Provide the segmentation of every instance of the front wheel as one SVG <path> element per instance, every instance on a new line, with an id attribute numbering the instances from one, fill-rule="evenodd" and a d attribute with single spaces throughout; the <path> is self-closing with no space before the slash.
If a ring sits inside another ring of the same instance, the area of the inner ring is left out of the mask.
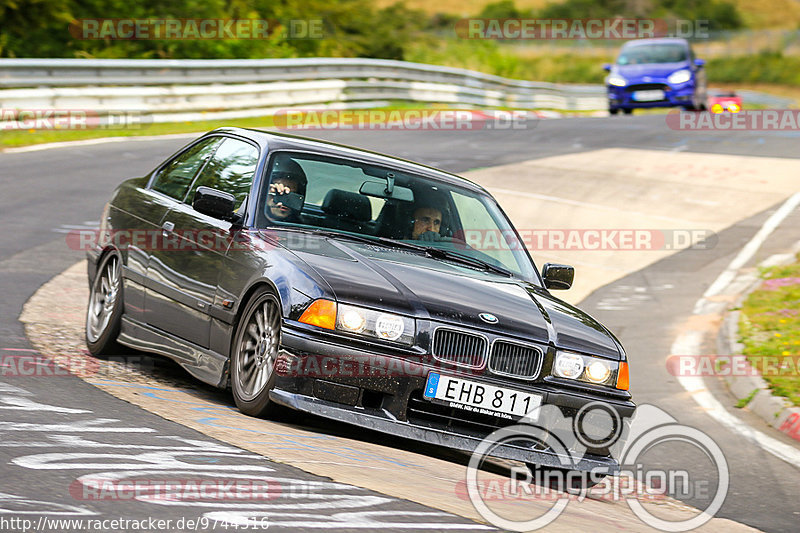
<path id="1" fill-rule="evenodd" d="M 609 110 L 609 114 L 612 115 L 617 115 L 619 111 L 619 109 L 617 108 L 610 108 Z"/>
<path id="2" fill-rule="evenodd" d="M 624 108 L 623 111 L 625 115 L 632 115 L 633 113 L 633 108 Z"/>
<path id="3" fill-rule="evenodd" d="M 235 402 L 240 411 L 248 415 L 260 417 L 274 414 L 278 406 L 269 400 L 269 393 L 275 383 L 274 370 L 280 345 L 281 309 L 277 297 L 271 292 L 264 290 L 251 299 L 242 315 L 234 337 L 231 355 L 231 386 Z"/>
<path id="4" fill-rule="evenodd" d="M 107 356 L 121 348 L 116 341 L 120 331 L 123 306 L 120 256 L 115 250 L 105 256 L 101 262 L 90 290 L 86 321 L 85 334 L 87 346 L 90 353 L 95 356 Z"/>

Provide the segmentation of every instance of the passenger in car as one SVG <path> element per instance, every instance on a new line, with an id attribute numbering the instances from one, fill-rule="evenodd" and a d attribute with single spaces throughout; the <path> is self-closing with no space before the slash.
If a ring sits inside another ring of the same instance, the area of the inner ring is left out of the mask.
<path id="1" fill-rule="evenodd" d="M 276 161 L 270 176 L 269 192 L 266 205 L 268 216 L 275 220 L 287 222 L 299 222 L 307 186 L 307 178 L 299 164 L 292 160 Z"/>
<path id="2" fill-rule="evenodd" d="M 413 213 L 412 222 L 411 239 L 415 240 L 432 241 L 440 241 L 442 238 L 440 233 L 443 219 L 442 204 L 434 199 L 427 199 L 429 200 L 418 203 Z"/>

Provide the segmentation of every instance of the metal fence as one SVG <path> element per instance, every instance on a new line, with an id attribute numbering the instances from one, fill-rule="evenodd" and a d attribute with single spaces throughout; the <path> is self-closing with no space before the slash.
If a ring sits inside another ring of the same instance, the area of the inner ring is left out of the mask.
<path id="1" fill-rule="evenodd" d="M 89 109 L 98 113 L 136 112 L 152 116 L 154 121 L 240 116 L 259 116 L 286 107 L 328 105 L 366 105 L 389 101 L 434 102 L 468 106 L 499 106 L 520 109 L 595 110 L 606 108 L 603 86 L 594 85 L 569 85 L 513 80 L 462 69 L 398 61 L 350 58 L 302 58 L 298 59 L 230 60 L 108 60 L 84 59 L 0 59 L 0 107 L 4 109 Z"/>

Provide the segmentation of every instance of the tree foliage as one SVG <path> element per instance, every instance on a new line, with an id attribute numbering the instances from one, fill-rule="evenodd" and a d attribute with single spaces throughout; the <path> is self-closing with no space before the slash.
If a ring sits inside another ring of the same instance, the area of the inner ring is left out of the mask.
<path id="1" fill-rule="evenodd" d="M 0 57 L 185 58 L 251 58 L 328 56 L 405 59 L 413 47 L 425 42 L 434 47 L 444 32 L 452 33 L 455 20 L 451 15 L 442 14 L 431 17 L 399 3 L 381 8 L 375 7 L 371 0 L 140 0 L 133 2 L 126 0 L 0 0 Z M 738 28 L 743 25 L 741 16 L 730 0 L 570 0 L 550 4 L 538 11 L 517 8 L 513 0 L 501 0 L 488 4 L 476 15 L 482 18 L 515 18 L 526 17 L 574 19 L 624 17 L 709 20 L 711 30 Z M 262 39 L 194 40 L 142 39 L 86 39 L 69 31 L 70 22 L 82 19 L 256 19 L 281 22 L 279 30 Z M 321 20 L 323 31 L 320 38 L 288 35 L 284 31 L 292 21 Z"/>

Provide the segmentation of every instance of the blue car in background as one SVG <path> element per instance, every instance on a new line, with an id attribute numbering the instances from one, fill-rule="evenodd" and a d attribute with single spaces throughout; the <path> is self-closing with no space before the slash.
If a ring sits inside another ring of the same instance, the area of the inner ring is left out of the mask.
<path id="1" fill-rule="evenodd" d="M 701 110 L 706 108 L 706 77 L 703 59 L 696 59 L 690 44 L 685 39 L 673 38 L 630 40 L 622 48 L 615 64 L 603 67 L 609 72 L 606 81 L 609 111 L 613 116 L 621 110 L 629 115 L 637 108 L 672 107 L 682 107 L 687 110 Z"/>

